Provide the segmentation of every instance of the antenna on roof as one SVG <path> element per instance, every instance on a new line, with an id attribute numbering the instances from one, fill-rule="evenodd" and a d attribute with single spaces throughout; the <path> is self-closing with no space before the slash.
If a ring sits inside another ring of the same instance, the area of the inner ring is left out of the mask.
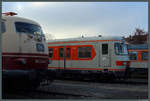
<path id="1" fill-rule="evenodd" d="M 14 12 L 5 12 L 7 13 L 2 13 L 3 15 L 8 16 L 13 16 L 18 14 Z"/>

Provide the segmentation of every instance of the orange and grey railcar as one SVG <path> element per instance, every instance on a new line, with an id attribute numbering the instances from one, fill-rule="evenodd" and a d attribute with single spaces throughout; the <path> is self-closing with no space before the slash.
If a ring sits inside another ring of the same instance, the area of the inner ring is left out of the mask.
<path id="1" fill-rule="evenodd" d="M 138 45 L 129 44 L 128 47 L 129 56 L 130 62 L 130 68 L 131 72 L 146 73 L 147 75 L 148 71 L 148 44 L 136 44 Z"/>
<path id="2" fill-rule="evenodd" d="M 23 83 L 25 86 L 30 85 L 34 87 L 37 85 L 46 78 L 47 75 L 46 74 L 48 70 L 48 49 L 44 34 L 43 33 L 41 27 L 37 22 L 27 19 L 21 17 L 13 16 L 17 14 L 12 12 L 6 12 L 8 13 L 3 13 L 2 18 L 2 74 L 4 75 L 2 75 L 4 86 L 7 85 L 13 85 L 14 82 L 16 85 L 16 81 L 21 87 L 20 83 Z"/>
<path id="3" fill-rule="evenodd" d="M 90 76 L 97 74 L 102 76 L 99 76 L 96 78 L 101 78 L 99 77 L 106 75 L 110 77 L 115 77 L 122 78 L 126 76 L 129 68 L 129 60 L 128 53 L 126 45 L 124 41 L 121 37 L 85 37 L 83 38 L 76 38 L 64 39 L 60 39 L 52 40 L 48 41 L 49 57 L 49 61 L 48 69 L 56 71 L 58 74 L 58 72 L 61 74 L 67 74 L 67 75 L 71 74 L 75 74 L 75 77 L 81 76 L 81 74 L 90 74 Z"/>

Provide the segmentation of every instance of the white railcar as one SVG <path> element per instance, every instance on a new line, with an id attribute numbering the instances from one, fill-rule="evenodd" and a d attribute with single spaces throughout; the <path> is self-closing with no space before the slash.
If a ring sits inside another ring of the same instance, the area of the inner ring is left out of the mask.
<path id="1" fill-rule="evenodd" d="M 121 37 L 86 37 L 82 38 L 62 39 L 53 40 L 49 40 L 48 43 L 49 54 L 49 58 L 50 64 L 49 62 L 48 68 L 51 70 L 55 70 L 58 74 L 58 72 L 62 74 L 75 74 L 75 77 L 80 76 L 82 75 L 80 74 L 91 74 L 88 76 L 91 76 L 97 74 L 101 75 L 102 76 L 97 76 L 95 77 L 99 78 L 106 74 L 107 75 L 109 75 L 109 77 L 114 77 L 121 78 L 126 76 L 129 66 L 129 62 L 128 53 L 126 45 L 124 41 Z"/>

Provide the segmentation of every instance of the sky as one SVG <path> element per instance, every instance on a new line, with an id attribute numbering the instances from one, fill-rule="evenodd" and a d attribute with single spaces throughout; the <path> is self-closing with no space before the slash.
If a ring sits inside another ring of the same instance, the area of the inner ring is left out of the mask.
<path id="1" fill-rule="evenodd" d="M 100 35 L 105 36 L 124 36 L 126 37 L 133 34 L 135 32 L 135 28 L 139 28 L 148 31 L 148 3 L 146 2 L 2 2 L 2 12 L 9 12 L 9 11 L 18 13 L 17 17 L 18 16 L 30 19 L 35 21 L 39 23 L 42 27 L 43 31 L 46 35 L 47 39 L 55 39 L 72 38 L 81 37 L 82 35 L 85 37 L 96 36 Z"/>

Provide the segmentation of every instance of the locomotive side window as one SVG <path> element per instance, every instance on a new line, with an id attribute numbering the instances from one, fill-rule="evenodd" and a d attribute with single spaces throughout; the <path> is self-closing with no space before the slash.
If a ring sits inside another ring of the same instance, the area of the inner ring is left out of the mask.
<path id="1" fill-rule="evenodd" d="M 67 48 L 66 53 L 66 57 L 69 58 L 70 58 L 71 49 L 69 48 Z"/>
<path id="2" fill-rule="evenodd" d="M 59 55 L 61 58 L 64 57 L 64 53 L 63 55 L 64 51 L 64 48 L 60 48 Z"/>
<path id="3" fill-rule="evenodd" d="M 108 54 L 108 44 L 102 44 L 102 54 L 104 55 Z"/>
<path id="4" fill-rule="evenodd" d="M 142 52 L 141 55 L 141 59 L 144 60 L 148 60 L 148 52 Z"/>
<path id="5" fill-rule="evenodd" d="M 52 58 L 53 56 L 53 48 L 49 48 L 49 57 Z"/>
<path id="6" fill-rule="evenodd" d="M 44 36 L 43 32 L 40 26 L 28 23 L 24 22 L 15 22 L 16 30 L 17 32 L 30 34 L 37 35 L 39 35 Z"/>
<path id="7" fill-rule="evenodd" d="M 129 52 L 129 56 L 130 60 L 137 60 L 137 52 Z"/>
<path id="8" fill-rule="evenodd" d="M 92 51 L 91 47 L 79 47 L 78 50 L 78 57 L 81 58 L 90 58 L 91 56 L 91 51 Z"/>
<path id="9" fill-rule="evenodd" d="M 6 31 L 5 24 L 3 21 L 1 24 L 1 32 L 4 33 Z"/>

